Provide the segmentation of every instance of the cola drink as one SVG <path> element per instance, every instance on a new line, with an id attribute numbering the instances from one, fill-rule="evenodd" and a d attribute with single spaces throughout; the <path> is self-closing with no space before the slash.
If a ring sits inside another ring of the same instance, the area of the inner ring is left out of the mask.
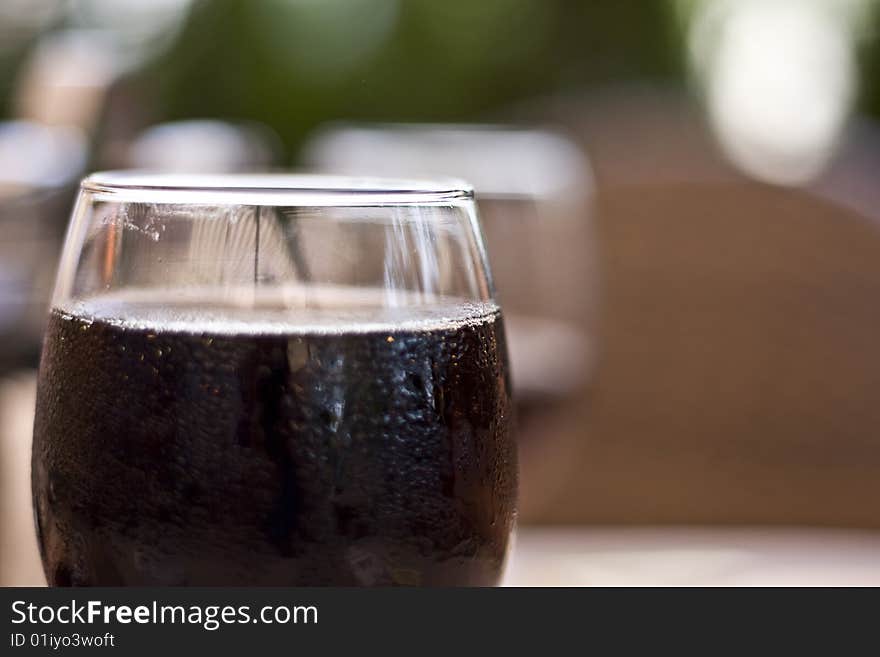
<path id="1" fill-rule="evenodd" d="M 32 475 L 39 541 L 48 582 L 59 585 L 493 585 L 500 579 L 514 517 L 516 490 L 516 458 L 501 314 L 494 304 L 440 300 L 431 305 L 392 309 L 313 296 L 310 306 L 291 309 L 283 304 L 236 307 L 208 300 L 169 302 L 169 293 L 128 291 L 52 309 L 46 333 L 39 378 Z"/>

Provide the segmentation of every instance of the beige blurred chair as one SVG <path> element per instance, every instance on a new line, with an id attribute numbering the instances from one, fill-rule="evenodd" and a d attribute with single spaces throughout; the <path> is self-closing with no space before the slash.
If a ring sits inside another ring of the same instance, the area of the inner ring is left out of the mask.
<path id="1" fill-rule="evenodd" d="M 842 154 L 848 165 L 834 169 L 814 190 L 794 190 L 767 186 L 741 178 L 720 162 L 688 102 L 673 95 L 630 91 L 552 110 L 579 131 L 595 165 L 599 203 L 598 217 L 602 266 L 601 356 L 593 398 L 582 405 L 580 454 L 577 460 L 547 465 L 548 474 L 566 479 L 566 485 L 525 519 L 540 522 L 639 523 L 768 523 L 880 527 L 880 404 L 880 222 L 868 215 L 864 181 L 878 180 L 880 149 Z"/>

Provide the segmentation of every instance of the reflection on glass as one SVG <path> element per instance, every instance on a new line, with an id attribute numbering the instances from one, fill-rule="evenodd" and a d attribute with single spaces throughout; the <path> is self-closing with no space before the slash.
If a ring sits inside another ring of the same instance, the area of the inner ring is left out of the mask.
<path id="1" fill-rule="evenodd" d="M 595 347 L 593 325 L 596 301 L 596 283 L 593 236 L 589 208 L 592 192 L 591 170 L 580 150 L 562 136 L 546 131 L 485 126 L 383 125 L 331 127 L 316 135 L 305 150 L 306 163 L 321 170 L 361 175 L 374 170 L 386 175 L 456 175 L 474 184 L 499 296 L 504 304 L 518 414 L 521 455 L 523 504 L 526 509 L 550 492 L 559 479 L 541 469 L 551 451 L 566 449 L 575 435 L 582 434 L 582 415 L 578 414 L 592 372 Z"/>

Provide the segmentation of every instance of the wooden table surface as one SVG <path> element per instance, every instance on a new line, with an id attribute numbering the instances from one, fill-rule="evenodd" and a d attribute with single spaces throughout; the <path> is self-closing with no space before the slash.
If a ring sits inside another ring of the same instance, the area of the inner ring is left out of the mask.
<path id="1" fill-rule="evenodd" d="M 880 585 L 880 531 L 766 527 L 740 528 L 706 527 L 605 527 L 551 528 L 524 526 L 518 530 L 504 582 L 508 586 L 739 585 Z M 0 585 L 44 585 L 34 534 L 30 503 L 29 464 L 34 388 L 32 375 L 0 383 L 0 571 Z"/>
<path id="2" fill-rule="evenodd" d="M 880 585 L 880 531 L 765 527 L 743 528 L 644 527 L 624 528 L 543 528 L 527 527 L 519 530 L 505 579 L 506 586 L 839 586 Z"/>
<path id="3" fill-rule="evenodd" d="M 872 531 L 775 528 L 539 528 L 519 528 L 503 586 L 880 586 L 880 532 Z M 9 573 L 3 585 L 45 585 L 36 554 L 19 555 L 18 559 L 26 562 L 29 567 Z"/>

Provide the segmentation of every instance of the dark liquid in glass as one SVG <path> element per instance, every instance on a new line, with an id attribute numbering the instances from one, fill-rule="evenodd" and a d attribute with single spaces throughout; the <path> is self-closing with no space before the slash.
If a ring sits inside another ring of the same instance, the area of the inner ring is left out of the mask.
<path id="1" fill-rule="evenodd" d="M 493 585 L 500 577 L 515 512 L 516 462 L 500 315 L 495 306 L 458 304 L 410 318 L 371 317 L 369 310 L 323 327 L 306 311 L 286 311 L 218 311 L 207 306 L 171 311 L 160 299 L 118 297 L 51 312 L 41 364 L 34 440 L 33 481 L 39 539 L 48 582 L 58 585 Z"/>

